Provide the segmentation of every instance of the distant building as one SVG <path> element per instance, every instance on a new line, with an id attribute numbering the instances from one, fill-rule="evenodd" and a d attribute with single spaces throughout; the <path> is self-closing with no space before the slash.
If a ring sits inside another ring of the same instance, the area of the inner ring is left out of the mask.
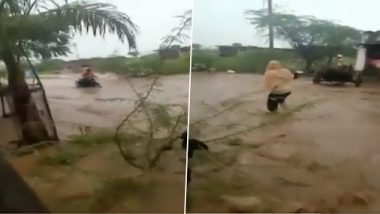
<path id="1" fill-rule="evenodd" d="M 186 54 L 190 52 L 190 46 L 185 46 L 181 47 L 177 45 L 167 48 L 156 50 L 161 58 L 164 59 L 176 59 L 180 57 L 181 55 Z"/>
<path id="2" fill-rule="evenodd" d="M 362 70 L 367 71 L 371 70 L 376 72 L 380 72 L 380 41 L 371 41 L 369 42 L 361 43 L 358 48 L 355 67 L 355 70 Z"/>

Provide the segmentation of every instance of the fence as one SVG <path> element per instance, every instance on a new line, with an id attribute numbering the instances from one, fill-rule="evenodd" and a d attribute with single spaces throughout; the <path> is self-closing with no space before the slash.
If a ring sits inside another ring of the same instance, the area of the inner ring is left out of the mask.
<path id="1" fill-rule="evenodd" d="M 27 107 L 27 114 L 28 120 L 32 122 L 41 120 L 50 140 L 59 140 L 55 125 L 48 103 L 44 89 L 36 71 L 32 67 L 29 71 L 33 74 L 29 76 L 26 79 L 30 93 L 30 99 L 29 103 Z M 7 85 L 0 83 L 0 90 L 1 105 L 2 117 L 10 117 L 15 118 L 15 107 L 13 101 L 13 96 L 12 92 Z M 17 124 L 16 126 L 20 130 L 23 128 L 14 120 Z M 22 137 L 20 132 L 18 132 L 20 138 Z M 35 115 L 37 111 L 38 115 Z"/>

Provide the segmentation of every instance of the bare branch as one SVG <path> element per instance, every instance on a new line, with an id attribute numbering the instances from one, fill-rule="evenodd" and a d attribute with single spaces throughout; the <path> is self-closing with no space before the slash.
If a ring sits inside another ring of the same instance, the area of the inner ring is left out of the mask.
<path id="1" fill-rule="evenodd" d="M 117 127 L 114 136 L 114 138 L 120 153 L 124 159 L 126 161 L 133 166 L 138 168 L 143 169 L 143 167 L 139 165 L 138 165 L 132 161 L 131 160 L 130 156 L 123 150 L 123 146 L 121 144 L 120 133 L 123 126 L 129 121 L 132 116 L 140 110 L 140 108 L 144 106 L 146 101 L 150 95 L 154 88 L 158 80 L 159 76 L 156 76 L 152 82 L 147 92 L 144 96 L 139 95 L 139 93 L 135 90 L 134 90 L 137 97 L 138 95 L 139 100 L 137 104 L 133 110 L 128 114 L 127 114 L 121 122 Z"/>
<path id="2" fill-rule="evenodd" d="M 149 129 L 148 142 L 146 146 L 146 153 L 145 151 L 146 160 L 149 160 L 149 149 L 151 146 L 153 142 L 154 138 L 154 127 L 151 115 L 150 114 L 149 110 L 146 104 L 146 99 L 144 99 L 138 91 L 137 91 L 132 82 L 127 79 L 127 81 L 134 92 L 135 94 L 138 98 L 141 104 L 141 108 L 142 108 L 145 114 L 149 125 Z M 156 82 L 156 81 L 151 85 L 154 86 L 150 88 L 152 88 L 152 91 Z M 157 75 L 157 79 L 158 81 L 158 77 Z"/>
<path id="3" fill-rule="evenodd" d="M 178 116 L 176 121 L 170 132 L 169 141 L 163 146 L 162 146 L 150 162 L 149 164 L 149 168 L 153 168 L 157 163 L 165 151 L 167 151 L 167 148 L 171 148 L 173 145 L 173 143 L 180 137 L 175 135 L 178 128 L 182 119 L 186 114 L 186 111 L 185 113 Z"/>
<path id="4" fill-rule="evenodd" d="M 176 17 L 181 19 L 180 22 L 179 26 L 174 28 L 172 31 L 173 34 L 166 36 L 163 39 L 163 41 L 161 45 L 160 44 L 161 48 L 167 49 L 171 47 L 174 42 L 183 43 L 184 37 L 184 36 L 188 36 L 187 35 L 183 33 L 183 32 L 191 27 L 192 19 L 192 11 L 190 10 L 186 10 L 188 11 L 185 11 L 184 15 L 178 16 Z"/>

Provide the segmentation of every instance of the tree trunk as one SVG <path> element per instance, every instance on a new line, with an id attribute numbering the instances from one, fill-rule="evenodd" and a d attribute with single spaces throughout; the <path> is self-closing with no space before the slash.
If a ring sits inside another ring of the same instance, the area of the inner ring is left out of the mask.
<path id="1" fill-rule="evenodd" d="M 43 122 L 40 117 L 38 110 L 31 97 L 31 93 L 25 80 L 25 74 L 17 60 L 11 51 L 7 50 L 3 52 L 2 57 L 7 69 L 9 86 L 12 96 L 15 114 L 18 118 L 20 124 L 22 136 L 22 144 L 34 144 L 43 141 L 49 140 L 49 136 L 46 128 Z"/>

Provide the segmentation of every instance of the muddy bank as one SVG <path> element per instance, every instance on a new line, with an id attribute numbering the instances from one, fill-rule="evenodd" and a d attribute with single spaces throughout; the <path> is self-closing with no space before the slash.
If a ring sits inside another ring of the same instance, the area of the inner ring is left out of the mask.
<path id="1" fill-rule="evenodd" d="M 198 154 L 193 160 L 194 170 L 194 182 L 189 189 L 190 199 L 188 210 L 192 212 L 232 211 L 269 212 L 305 212 L 309 211 L 320 212 L 367 212 L 380 211 L 380 187 L 377 182 L 380 176 L 377 170 L 380 153 L 380 145 L 377 139 L 380 126 L 380 93 L 379 95 L 380 83 L 372 82 L 364 83 L 362 87 L 356 88 L 348 84 L 344 87 L 321 85 L 313 85 L 310 79 L 300 79 L 296 81 L 293 93 L 289 98 L 290 111 L 268 114 L 265 107 L 266 93 L 261 90 L 261 76 L 240 74 L 192 74 L 191 107 L 192 129 L 193 136 L 208 141 L 212 152 L 211 157 L 205 153 Z M 238 197 L 238 201 L 247 201 L 248 204 L 237 204 L 230 197 Z"/>

